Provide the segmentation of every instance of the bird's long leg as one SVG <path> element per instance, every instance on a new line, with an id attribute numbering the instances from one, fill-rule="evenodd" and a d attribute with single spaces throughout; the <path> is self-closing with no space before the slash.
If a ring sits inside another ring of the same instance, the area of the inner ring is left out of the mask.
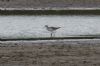
<path id="1" fill-rule="evenodd" d="M 52 31 L 50 37 L 53 37 L 53 34 Z"/>
<path id="2" fill-rule="evenodd" d="M 55 37 L 55 33 L 57 32 L 53 32 L 53 37 Z"/>

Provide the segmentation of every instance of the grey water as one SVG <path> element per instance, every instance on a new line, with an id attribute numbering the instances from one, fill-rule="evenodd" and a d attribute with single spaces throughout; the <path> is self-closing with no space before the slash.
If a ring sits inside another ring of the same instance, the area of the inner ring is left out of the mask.
<path id="1" fill-rule="evenodd" d="M 70 36 L 85 35 L 100 35 L 100 16 L 98 15 L 30 15 L 32 16 L 24 15 L 4 15 L 2 16 L 1 14 L 0 19 L 0 38 L 25 38 L 40 37 L 48 37 L 50 36 L 50 32 L 46 30 L 47 29 L 43 26 L 47 25 L 49 26 L 62 27 L 56 31 L 55 36 L 56 37 L 65 37 Z"/>

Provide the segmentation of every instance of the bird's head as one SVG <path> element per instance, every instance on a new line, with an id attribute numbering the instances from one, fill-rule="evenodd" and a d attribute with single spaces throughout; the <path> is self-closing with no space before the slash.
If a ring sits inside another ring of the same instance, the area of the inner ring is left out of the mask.
<path id="1" fill-rule="evenodd" d="M 48 25 L 45 25 L 45 27 L 48 27 Z"/>

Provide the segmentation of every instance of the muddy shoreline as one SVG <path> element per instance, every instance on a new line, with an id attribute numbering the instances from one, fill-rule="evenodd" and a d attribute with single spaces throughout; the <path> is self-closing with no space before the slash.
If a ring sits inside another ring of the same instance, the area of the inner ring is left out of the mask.
<path id="1" fill-rule="evenodd" d="M 65 65 L 70 66 L 99 66 L 100 64 L 100 56 L 99 58 L 100 52 L 99 53 L 100 47 L 100 39 L 83 39 L 85 40 L 81 39 L 75 40 L 71 39 L 73 40 L 53 40 L 45 41 L 47 40 L 40 41 L 42 40 L 36 41 L 0 41 L 0 65 L 3 66 L 67 66 Z"/>
<path id="2" fill-rule="evenodd" d="M 41 40 L 61 40 L 74 39 L 99 39 L 100 37 L 98 36 L 94 36 L 90 35 L 92 36 L 77 36 L 65 37 L 41 37 L 37 38 L 39 37 L 35 38 L 8 38 L 10 39 L 6 38 L 1 38 L 0 41 L 26 41 L 24 40 L 29 41 L 33 41 L 38 40 L 36 41 Z"/>

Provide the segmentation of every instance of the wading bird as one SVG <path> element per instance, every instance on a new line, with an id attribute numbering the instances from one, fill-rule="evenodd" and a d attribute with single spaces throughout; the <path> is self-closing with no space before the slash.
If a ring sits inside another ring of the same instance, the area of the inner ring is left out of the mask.
<path id="1" fill-rule="evenodd" d="M 50 27 L 47 25 L 45 25 L 46 29 L 50 32 L 50 37 L 54 37 L 55 35 L 56 30 L 62 27 Z"/>

